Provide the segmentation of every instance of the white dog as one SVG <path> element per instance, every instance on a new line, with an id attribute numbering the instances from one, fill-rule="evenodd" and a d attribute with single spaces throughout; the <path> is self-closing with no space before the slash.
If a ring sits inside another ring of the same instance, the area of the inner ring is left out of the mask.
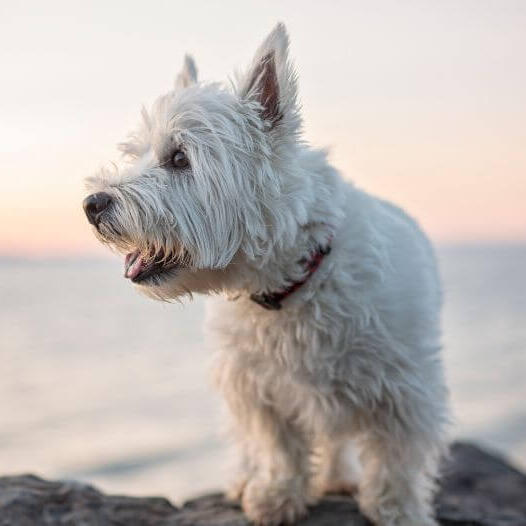
<path id="1" fill-rule="evenodd" d="M 440 287 L 431 246 L 415 222 L 401 210 L 344 182 L 323 153 L 302 142 L 296 75 L 288 57 L 288 38 L 283 24 L 276 27 L 260 47 L 249 70 L 228 89 L 217 84 L 198 83 L 195 65 L 188 56 L 173 90 L 158 99 L 149 112 L 144 109 L 142 125 L 121 148 L 129 161 L 124 169 L 105 170 L 87 181 L 90 192 L 83 205 L 99 239 L 126 254 L 125 275 L 150 296 L 170 300 L 192 292 L 216 293 L 210 323 L 219 351 L 216 380 L 228 403 L 242 455 L 241 469 L 231 494 L 240 498 L 245 513 L 258 525 L 293 523 L 323 492 L 357 485 L 360 510 L 379 526 L 433 526 L 432 495 L 440 454 L 445 450 L 448 415 L 447 395 L 439 353 Z M 343 451 L 350 443 L 360 454 L 360 474 L 344 464 Z"/>

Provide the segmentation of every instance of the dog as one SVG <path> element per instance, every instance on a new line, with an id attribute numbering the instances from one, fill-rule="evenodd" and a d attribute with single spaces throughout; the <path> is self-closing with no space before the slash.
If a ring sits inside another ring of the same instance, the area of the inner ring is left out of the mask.
<path id="1" fill-rule="evenodd" d="M 240 450 L 239 473 L 228 494 L 241 502 L 244 512 L 256 525 L 294 524 L 320 496 L 333 490 L 356 490 L 360 510 L 378 526 L 434 526 L 432 499 L 441 456 L 447 451 L 448 397 L 440 355 L 441 288 L 432 247 L 416 222 L 398 207 L 354 187 L 329 164 L 325 151 L 314 149 L 302 140 L 297 75 L 289 58 L 289 41 L 285 27 L 279 23 L 263 42 L 246 72 L 236 77 L 231 86 L 198 82 L 195 62 L 188 55 L 171 91 L 157 99 L 149 111 L 143 108 L 141 125 L 120 147 L 126 159 L 121 168 L 103 169 L 86 181 L 89 193 L 82 205 L 98 239 L 125 255 L 125 276 L 148 296 L 169 301 L 200 292 L 211 296 L 207 323 L 217 349 L 214 377 L 232 415 L 232 431 Z M 360 464 L 347 462 L 349 449 Z"/>

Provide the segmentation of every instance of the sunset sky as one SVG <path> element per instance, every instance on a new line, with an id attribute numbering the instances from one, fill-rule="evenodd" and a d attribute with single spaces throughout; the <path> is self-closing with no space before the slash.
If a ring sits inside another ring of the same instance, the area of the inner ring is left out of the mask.
<path id="1" fill-rule="evenodd" d="M 119 156 L 114 146 L 136 125 L 141 104 L 150 104 L 156 96 L 169 89 L 186 51 L 194 54 L 202 80 L 226 80 L 235 69 L 246 66 L 258 44 L 279 20 L 285 23 L 292 39 L 291 52 L 298 70 L 307 139 L 317 146 L 329 147 L 334 164 L 359 186 L 393 200 L 410 211 L 436 242 L 526 241 L 526 1 L 367 1 L 318 2 L 310 1 L 152 1 L 128 1 L 0 2 L 0 255 L 56 256 L 80 254 L 101 255 L 106 251 L 95 242 L 81 209 L 83 178 Z"/>

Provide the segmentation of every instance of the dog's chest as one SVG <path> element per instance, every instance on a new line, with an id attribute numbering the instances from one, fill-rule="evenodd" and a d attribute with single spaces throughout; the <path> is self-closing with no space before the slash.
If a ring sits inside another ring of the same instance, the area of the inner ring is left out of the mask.
<path id="1" fill-rule="evenodd" d="M 334 331 L 324 330 L 320 323 L 304 311 L 267 311 L 249 300 L 214 306 L 209 319 L 211 343 L 221 354 L 224 360 L 236 363 L 241 375 L 245 372 L 265 379 L 269 384 L 282 385 L 293 384 L 316 388 L 327 386 L 337 375 L 337 356 Z"/>

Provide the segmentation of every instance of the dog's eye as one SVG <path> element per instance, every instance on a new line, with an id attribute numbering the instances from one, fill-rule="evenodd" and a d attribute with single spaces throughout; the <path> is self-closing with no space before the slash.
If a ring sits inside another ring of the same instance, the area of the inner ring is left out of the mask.
<path id="1" fill-rule="evenodd" d="M 183 168 L 189 165 L 188 159 L 185 153 L 181 151 L 176 151 L 173 157 L 173 165 L 178 168 Z"/>

